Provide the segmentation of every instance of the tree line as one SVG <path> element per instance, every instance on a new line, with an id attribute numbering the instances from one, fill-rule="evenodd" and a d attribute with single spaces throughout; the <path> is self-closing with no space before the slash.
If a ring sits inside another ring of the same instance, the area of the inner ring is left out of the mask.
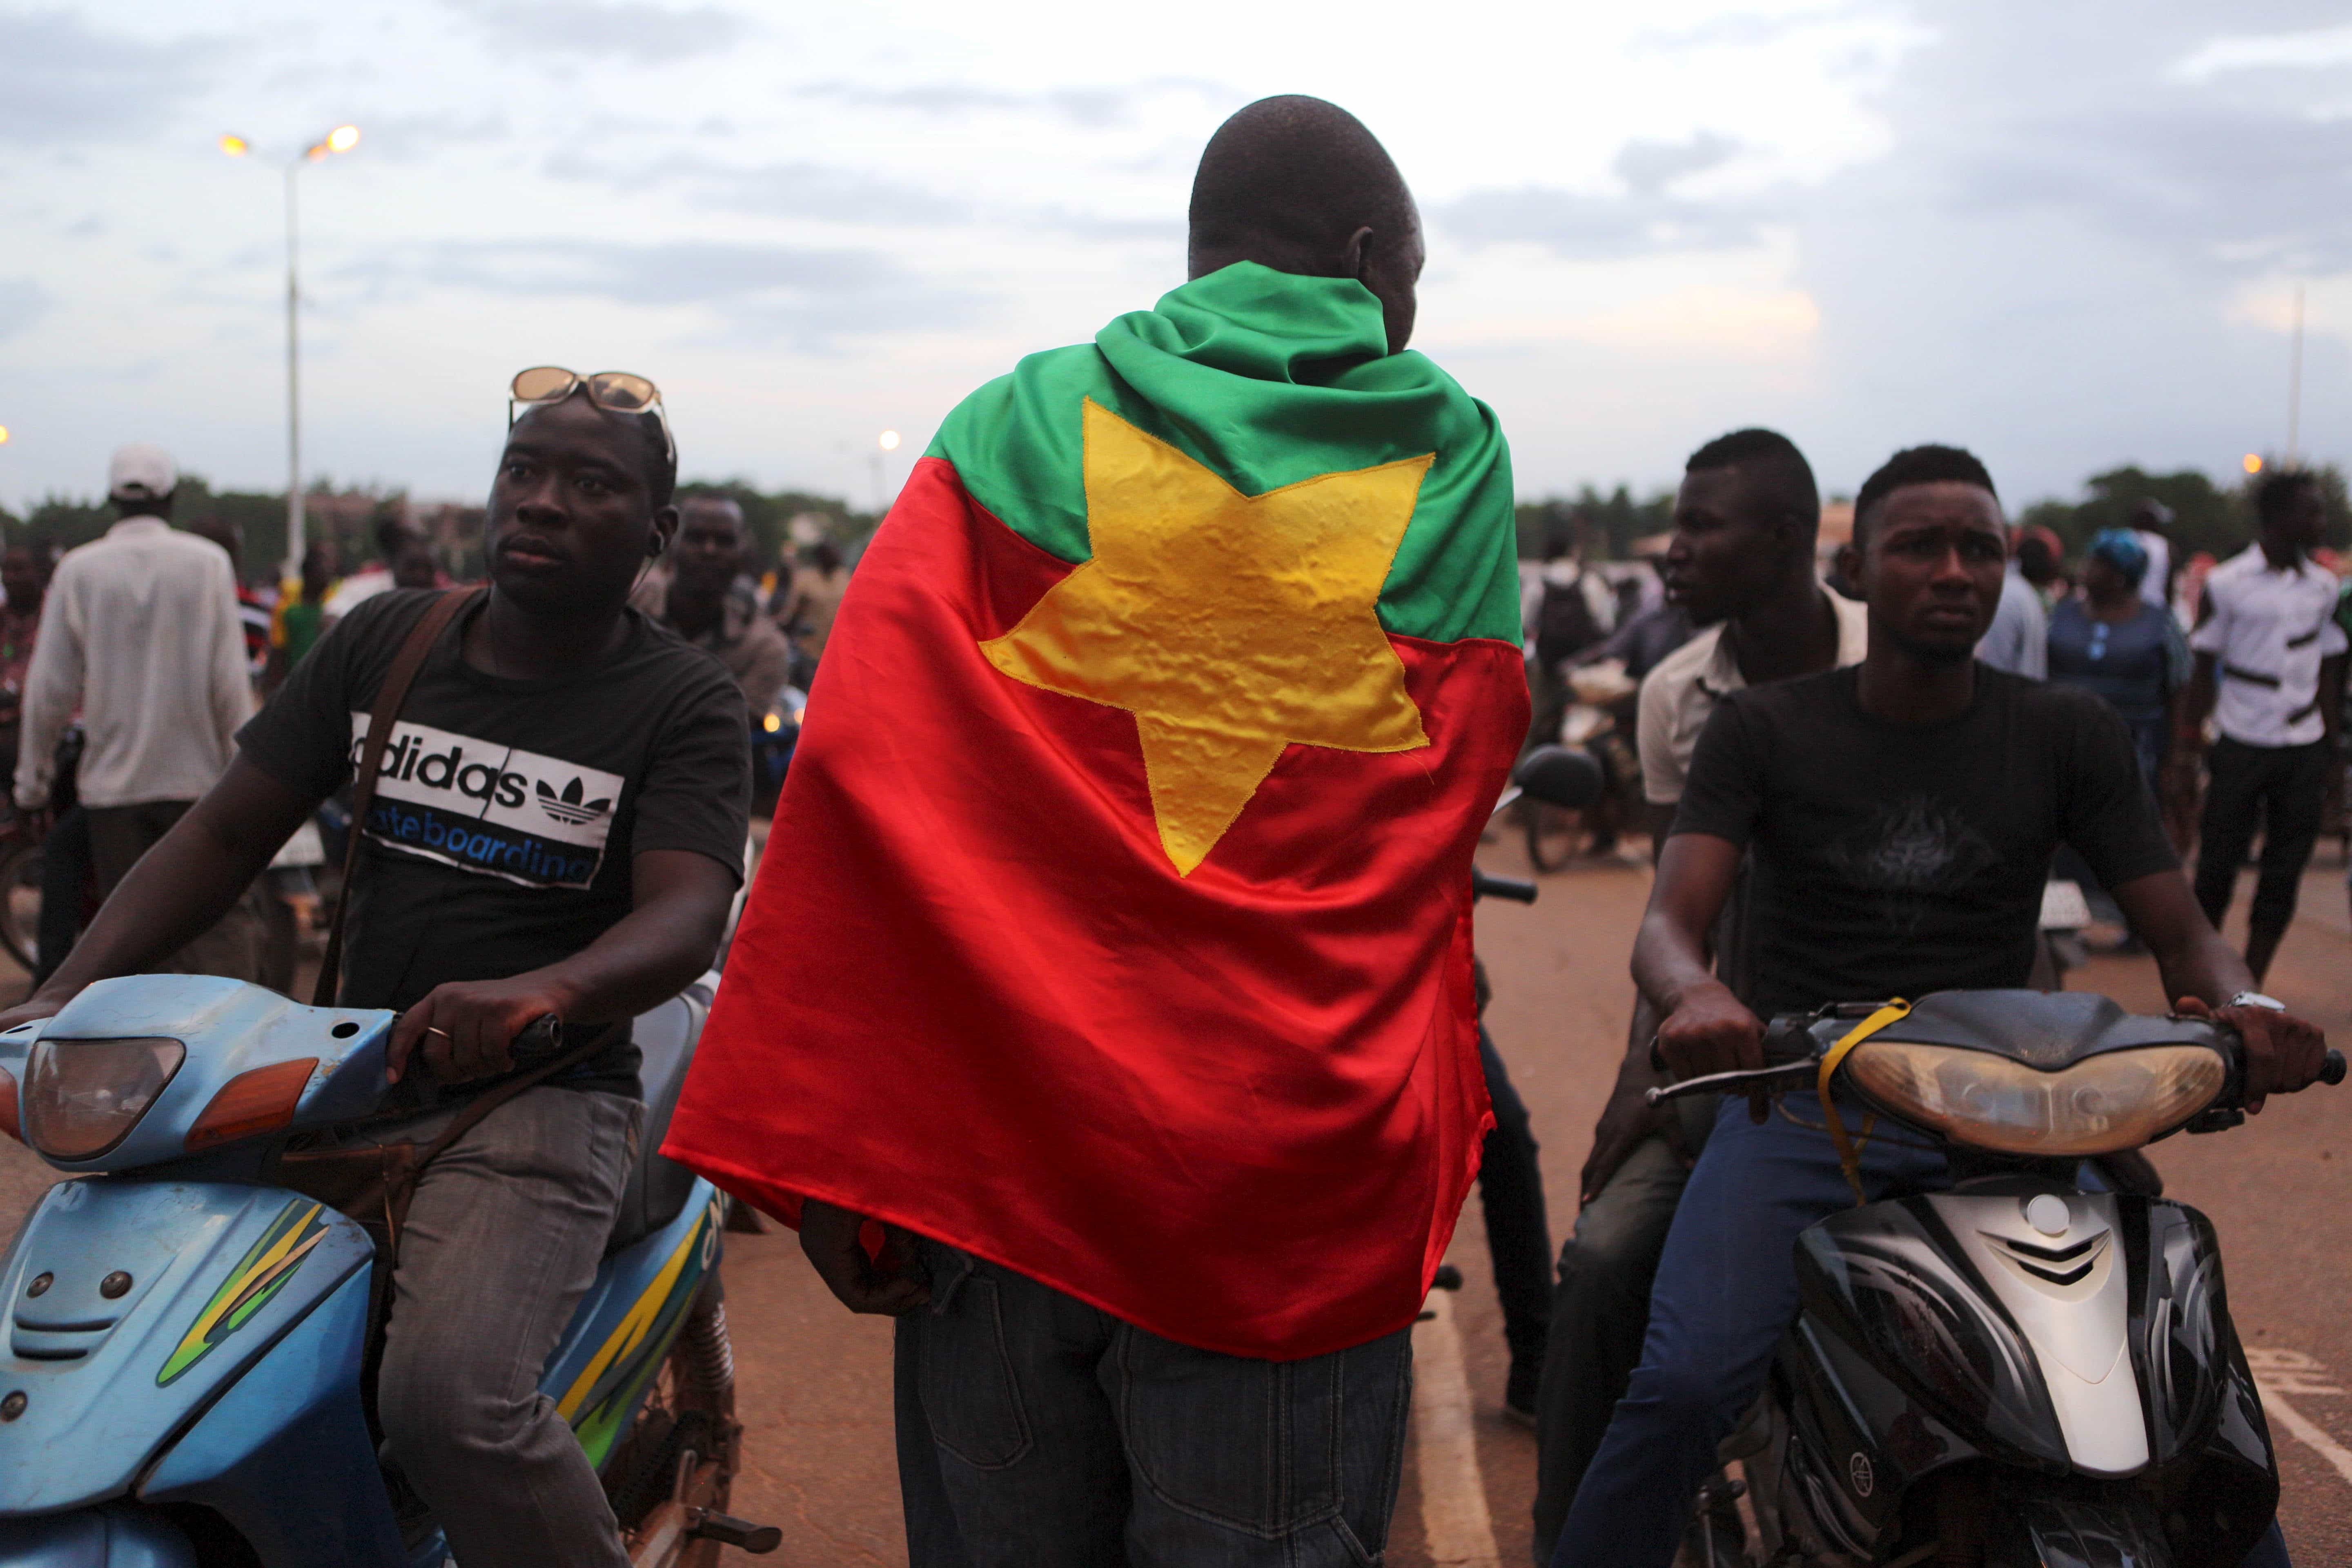
<path id="1" fill-rule="evenodd" d="M 377 559 L 377 538 L 383 524 L 393 521 L 421 529 L 433 539 L 445 568 L 463 579 L 479 576 L 481 506 L 415 502 L 405 490 L 340 485 L 322 478 L 306 489 L 306 536 L 333 544 L 340 571 L 347 574 Z M 764 491 L 742 479 L 681 483 L 677 499 L 723 494 L 741 505 L 753 542 L 756 565 L 772 565 L 799 518 L 801 533 L 821 537 L 849 554 L 878 521 L 841 498 L 795 490 Z M 287 532 L 285 491 L 215 490 L 202 476 L 182 473 L 173 510 L 174 522 L 189 527 L 213 518 L 236 528 L 243 541 L 243 568 L 249 581 L 265 581 L 285 556 Z M 113 509 L 100 499 L 49 495 L 19 518 L 0 508 L 0 529 L 8 542 L 33 541 L 64 550 L 97 539 L 116 520 Z"/>
<path id="2" fill-rule="evenodd" d="M 2013 516 L 2019 525 L 2049 527 L 2060 539 L 2069 558 L 2076 557 L 2101 527 L 2126 525 L 2139 501 L 2153 499 L 2172 510 L 2171 536 L 2185 556 L 2201 551 L 2221 558 L 2242 549 L 2253 540 L 2252 479 L 2224 486 L 2195 468 L 2158 474 L 2128 464 L 2091 477 L 2084 484 L 2085 498 L 2080 500 L 2045 500 L 2030 504 Z M 1516 510 L 1519 556 L 1540 560 L 1553 543 L 1580 546 L 1595 557 L 1622 559 L 1631 554 L 1633 541 L 1667 531 L 1672 526 L 1674 491 L 1663 489 L 1637 500 L 1624 484 L 1606 493 L 1589 483 L 1575 493 L 1521 502 Z M 2330 463 L 2315 468 L 2327 506 L 2326 542 L 2339 552 L 2352 547 L 2352 510 L 2343 470 Z"/>

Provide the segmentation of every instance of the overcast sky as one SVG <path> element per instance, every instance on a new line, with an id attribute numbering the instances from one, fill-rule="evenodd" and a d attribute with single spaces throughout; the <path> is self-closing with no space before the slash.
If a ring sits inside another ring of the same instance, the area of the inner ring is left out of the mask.
<path id="1" fill-rule="evenodd" d="M 2340 459 L 2352 417 L 2352 30 L 2341 7 L 2291 0 L 1993 0 L 1735 6 L 1691 3 L 1329 6 L 1290 0 L 1191 0 L 1180 6 L 836 0 L 826 5 L 593 0 L 0 4 L 0 505 L 98 489 L 114 444 L 153 439 L 223 487 L 284 483 L 283 160 L 341 121 L 362 128 L 358 150 L 302 172 L 307 471 L 470 499 L 488 486 L 512 371 L 537 363 L 643 372 L 665 389 L 687 473 L 870 496 L 877 433 L 904 431 L 890 485 L 957 399 L 1027 352 L 1078 340 L 1181 281 L 1183 203 L 1200 146 L 1226 113 L 1272 91 L 1318 92 L 1356 111 L 1391 147 L 1424 208 L 1431 254 L 1416 342 L 1501 413 L 1524 496 L 1589 481 L 1668 484 L 1698 441 L 1744 423 L 1784 428 L 1843 492 L 1895 447 L 1929 438 L 1974 446 L 2014 502 L 2073 491 L 2086 473 L 2126 461 L 2233 472 L 2242 453 L 2284 447 L 2293 289 L 2308 285 L 2304 449 Z M 214 143 L 223 131 L 252 138 L 260 156 L 231 161 Z"/>

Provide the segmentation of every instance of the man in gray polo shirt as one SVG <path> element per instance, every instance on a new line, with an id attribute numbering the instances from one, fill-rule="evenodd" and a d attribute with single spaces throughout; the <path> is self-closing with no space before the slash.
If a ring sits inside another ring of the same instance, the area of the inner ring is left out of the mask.
<path id="1" fill-rule="evenodd" d="M 1663 570 L 1669 599 L 1705 628 L 1651 669 L 1641 689 L 1637 740 L 1654 844 L 1664 843 L 1700 731 L 1720 699 L 1743 688 L 1861 662 L 1868 645 L 1866 607 L 1823 588 L 1815 571 L 1821 502 L 1810 465 L 1785 436 L 1748 428 L 1710 441 L 1688 458 Z M 1651 1068 L 1648 1048 L 1658 1020 L 1637 997 L 1628 1051 L 1580 1180 L 1583 1206 L 1560 1258 L 1538 1405 L 1538 1470 L 1534 1542 L 1537 1563 L 1547 1563 L 1571 1500 L 1638 1360 L 1647 1324 L 1651 1282 L 1690 1167 L 1713 1120 L 1714 1101 L 1685 1100 L 1661 1110 L 1645 1104 L 1643 1091 L 1665 1080 Z M 1737 970 L 1736 912 L 1717 931 L 1717 970 Z"/>

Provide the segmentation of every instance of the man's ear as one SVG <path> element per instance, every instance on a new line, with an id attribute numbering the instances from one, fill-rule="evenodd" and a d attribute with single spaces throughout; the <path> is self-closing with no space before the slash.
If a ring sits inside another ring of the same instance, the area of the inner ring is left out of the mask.
<path id="1" fill-rule="evenodd" d="M 652 535 L 648 542 L 647 555 L 656 557 L 667 553 L 674 544 L 680 520 L 680 512 L 674 504 L 658 510 L 652 518 Z"/>
<path id="2" fill-rule="evenodd" d="M 1835 557 L 1836 570 L 1841 577 L 1858 591 L 1862 588 L 1864 554 L 1862 549 L 1854 543 L 1850 542 L 1840 547 Z"/>
<path id="3" fill-rule="evenodd" d="M 1375 232 L 1370 226 L 1360 227 L 1351 235 L 1343 250 L 1341 261 L 1343 276 L 1353 278 L 1360 281 L 1365 280 L 1366 262 L 1370 240 Z"/>

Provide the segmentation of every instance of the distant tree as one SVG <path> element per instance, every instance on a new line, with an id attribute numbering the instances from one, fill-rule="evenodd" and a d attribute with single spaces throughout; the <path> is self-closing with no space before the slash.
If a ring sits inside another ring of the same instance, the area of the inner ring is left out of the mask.
<path id="1" fill-rule="evenodd" d="M 1659 490 L 1638 501 L 1623 483 L 1605 493 L 1588 482 L 1571 498 L 1557 497 L 1519 503 L 1515 510 L 1518 553 L 1524 559 L 1541 559 L 1551 542 L 1581 547 L 1591 559 L 1625 559 L 1633 542 L 1672 527 L 1673 491 Z"/>
<path id="2" fill-rule="evenodd" d="M 2202 551 L 2221 558 L 2244 549 L 2256 533 L 2251 500 L 2252 480 L 2224 489 L 2198 469 L 2154 475 L 2133 465 L 2094 475 L 2084 483 L 2089 497 L 2079 503 L 2053 500 L 2032 503 L 2017 515 L 2018 522 L 2050 527 L 2063 541 L 2070 555 L 2077 555 L 2100 528 L 2128 525 L 2137 503 L 2152 498 L 2168 507 L 2174 514 L 2170 532 L 2183 559 Z M 2352 542 L 2352 504 L 2347 504 L 2345 475 L 2333 464 L 2315 468 L 2327 506 L 2326 542 L 2339 549 Z"/>

